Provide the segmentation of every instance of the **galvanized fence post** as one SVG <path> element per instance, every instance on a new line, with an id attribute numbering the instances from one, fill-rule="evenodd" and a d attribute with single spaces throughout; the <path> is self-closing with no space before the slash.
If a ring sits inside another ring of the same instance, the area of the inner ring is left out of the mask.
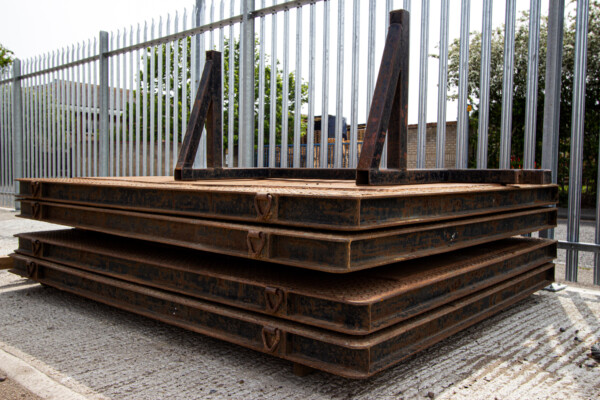
<path id="1" fill-rule="evenodd" d="M 250 167 L 254 166 L 254 43 L 255 35 L 254 20 L 250 14 L 254 9 L 254 0 L 242 0 L 242 11 L 243 19 L 241 25 L 240 52 L 240 86 L 239 137 L 239 167 Z"/>
<path id="2" fill-rule="evenodd" d="M 421 5 L 421 20 L 420 53 L 419 86 L 418 121 L 417 150 L 417 168 L 425 169 L 426 161 L 426 145 L 427 123 L 427 93 L 428 83 L 429 41 L 429 0 L 422 0 Z"/>
<path id="3" fill-rule="evenodd" d="M 13 74 L 13 80 L 12 84 L 13 96 L 12 118 L 13 124 L 13 152 L 12 156 L 14 192 L 15 195 L 19 193 L 18 181 L 16 179 L 23 177 L 23 154 L 22 150 L 23 132 L 23 128 L 22 124 L 23 120 L 22 99 L 21 80 L 21 59 L 14 59 L 12 68 Z M 15 201 L 15 209 L 19 210 L 20 208 L 19 203 Z"/>
<path id="4" fill-rule="evenodd" d="M 538 62 L 540 27 L 540 16 L 541 0 L 531 0 L 530 7 L 529 35 L 528 44 L 528 60 L 526 105 L 525 124 L 525 135 L 523 169 L 533 169 L 535 164 L 535 160 L 537 109 L 538 75 Z"/>
<path id="5" fill-rule="evenodd" d="M 513 97 L 514 54 L 515 42 L 516 1 L 516 0 L 506 0 L 505 21 L 504 54 L 502 102 L 501 137 L 499 164 L 500 169 L 510 169 L 511 143 L 512 119 Z"/>
<path id="6" fill-rule="evenodd" d="M 595 244 L 600 246 L 600 191 L 597 187 L 596 208 L 596 213 L 595 236 Z M 594 261 L 593 284 L 596 285 L 600 285 L 600 252 L 596 252 L 594 255 Z M 599 164 L 597 174 L 597 186 L 600 181 L 600 166 Z M 600 161 L 600 142 L 599 144 L 598 155 Z"/>
<path id="7" fill-rule="evenodd" d="M 202 66 L 200 62 L 199 62 L 202 55 L 201 43 L 200 41 L 201 35 L 196 35 L 196 40 L 192 43 L 195 48 L 195 54 L 197 59 L 194 65 L 194 80 L 192 83 L 192 94 L 191 98 L 193 99 L 196 91 L 198 87 L 199 82 L 202 71 Z M 195 5 L 195 12 L 194 27 L 196 28 L 202 25 L 203 21 L 203 12 L 205 5 L 205 0 L 196 0 Z M 212 48 L 209 50 L 213 50 Z"/>
<path id="8" fill-rule="evenodd" d="M 582 0 L 577 2 L 574 72 L 571 134 L 568 203 L 567 242 L 572 243 L 579 242 L 579 230 L 580 222 L 583 156 L 586 78 L 588 22 L 589 14 L 589 0 Z M 571 246 L 566 251 L 566 263 L 565 280 L 576 282 L 578 275 L 578 250 Z"/>
<path id="9" fill-rule="evenodd" d="M 192 65 L 194 71 L 192 75 L 193 77 L 192 87 L 190 97 L 193 100 L 196 94 L 200 79 L 204 62 L 204 36 L 201 34 L 197 34 L 192 42 L 194 47 Z M 193 21 L 196 28 L 203 25 L 206 11 L 205 10 L 205 0 L 196 0 L 195 5 L 195 17 Z M 197 159 L 201 162 L 202 167 L 206 167 L 206 134 L 203 134 L 199 145 Z M 212 40 L 211 42 L 209 50 L 214 50 Z M 211 16 L 211 22 L 213 22 L 212 15 Z"/>
<path id="10" fill-rule="evenodd" d="M 485 0 L 483 6 L 482 25 L 481 48 L 480 85 L 479 122 L 478 131 L 477 164 L 477 169 L 487 169 L 488 154 L 488 136 L 489 114 L 490 90 L 491 39 L 492 35 L 492 0 Z"/>
<path id="11" fill-rule="evenodd" d="M 448 62 L 448 44 L 449 22 L 449 0 L 442 0 L 441 4 L 439 54 L 438 87 L 438 98 L 436 150 L 436 168 L 445 168 L 446 142 L 446 120 L 447 86 Z"/>
<path id="12" fill-rule="evenodd" d="M 108 43 L 109 37 L 108 32 L 100 31 L 99 36 L 99 140 L 100 148 L 99 165 L 99 176 L 109 176 L 109 170 L 109 89 L 108 85 L 109 67 L 108 58 L 106 54 L 108 51 Z"/>
<path id="13" fill-rule="evenodd" d="M 469 119 L 467 107 L 468 105 L 468 84 L 469 62 L 469 53 L 470 37 L 469 33 L 470 11 L 470 0 L 462 0 L 461 5 L 460 45 L 459 66 L 459 78 L 457 124 L 456 155 L 456 168 L 465 169 L 468 167 L 468 155 Z"/>
<path id="14" fill-rule="evenodd" d="M 557 184 L 558 162 L 558 152 L 560 109 L 562 65 L 562 54 L 564 30 L 564 12 L 565 0 L 558 0 L 549 5 L 548 11 L 546 69 L 543 126 L 542 169 L 548 169 L 552 171 L 552 182 Z M 549 238 L 554 238 L 554 229 L 546 230 L 540 232 L 540 237 Z"/>

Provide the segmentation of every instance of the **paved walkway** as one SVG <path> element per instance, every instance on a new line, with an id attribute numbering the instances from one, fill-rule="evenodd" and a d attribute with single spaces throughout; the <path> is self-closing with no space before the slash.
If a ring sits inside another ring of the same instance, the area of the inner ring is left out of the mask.
<path id="1" fill-rule="evenodd" d="M 351 381 L 320 372 L 302 378 L 293 376 L 289 362 L 144 318 L 27 281 L 0 270 L 0 367 L 11 381 L 24 386 L 39 398 L 190 399 L 373 399 L 426 398 L 447 399 L 596 399 L 600 390 L 600 365 L 588 356 L 590 347 L 600 338 L 600 291 L 570 286 L 567 290 L 555 293 L 541 291 L 500 314 L 450 338 L 396 366 L 366 381 Z M 14 218 L 14 213 L 0 212 L 0 251 L 13 250 L 17 244 L 8 236 L 20 231 L 45 229 L 42 223 Z"/>

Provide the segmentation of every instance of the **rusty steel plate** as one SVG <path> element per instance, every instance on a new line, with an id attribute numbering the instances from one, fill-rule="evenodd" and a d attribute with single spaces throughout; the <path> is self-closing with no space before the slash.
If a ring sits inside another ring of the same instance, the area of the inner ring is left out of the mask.
<path id="1" fill-rule="evenodd" d="M 445 254 L 407 261 L 342 276 L 293 268 L 281 269 L 265 263 L 128 239 L 93 232 L 71 229 L 67 230 L 19 234 L 19 254 L 116 278 L 183 294 L 349 334 L 367 334 L 394 324 L 552 261 L 556 255 L 556 241 L 546 239 L 511 238 Z"/>
<path id="2" fill-rule="evenodd" d="M 556 204 L 557 200 L 557 185 L 447 184 L 426 184 L 405 186 L 361 187 L 346 181 L 290 180 L 232 180 L 187 182 L 175 181 L 170 177 L 122 177 L 116 178 L 20 179 L 20 197 L 26 199 L 135 211 L 289 226 L 337 230 L 362 230 L 425 222 L 430 222 Z"/>
<path id="3" fill-rule="evenodd" d="M 422 257 L 510 237 L 556 226 L 557 212 L 555 208 L 544 208 L 450 221 L 442 223 L 420 225 L 362 233 L 326 232 L 284 229 L 262 226 L 140 213 L 125 211 L 21 200 L 21 216 L 74 227 L 212 252 L 255 259 L 328 272 L 345 273 L 414 258 Z"/>
<path id="4" fill-rule="evenodd" d="M 554 264 L 547 264 L 476 293 L 449 303 L 423 314 L 369 335 L 353 336 L 334 332 L 184 296 L 178 295 L 20 255 L 14 255 L 15 267 L 12 272 L 56 288 L 125 310 L 292 361 L 296 363 L 350 378 L 365 378 L 385 369 L 457 332 L 493 315 L 551 283 L 554 278 Z"/>

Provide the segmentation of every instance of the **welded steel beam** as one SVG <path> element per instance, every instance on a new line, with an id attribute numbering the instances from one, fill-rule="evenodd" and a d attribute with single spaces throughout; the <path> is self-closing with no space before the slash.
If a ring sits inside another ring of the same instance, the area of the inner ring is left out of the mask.
<path id="1" fill-rule="evenodd" d="M 385 140 L 388 140 L 387 159 L 387 165 L 388 169 L 407 170 L 408 95 L 409 63 L 408 57 L 410 24 L 409 13 L 404 10 L 390 12 L 390 23 L 376 85 L 367 122 L 366 130 L 360 157 L 358 162 L 357 171 L 379 170 Z"/>
<path id="2" fill-rule="evenodd" d="M 204 122 L 206 119 L 207 145 L 207 167 L 212 168 L 222 168 L 222 115 L 221 68 L 221 53 L 216 51 L 207 51 L 205 66 L 192 111 L 175 170 L 175 179 L 181 179 L 184 170 L 192 169 L 204 127 Z"/>
<path id="3" fill-rule="evenodd" d="M 536 207 L 555 205 L 558 199 L 558 189 L 556 185 L 453 185 L 451 192 L 444 186 L 425 186 L 427 201 L 423 202 L 423 192 L 412 187 L 394 186 L 383 189 L 353 188 L 346 182 L 304 182 L 300 187 L 291 182 L 275 181 L 271 188 L 268 182 L 254 181 L 254 190 L 248 190 L 248 181 L 239 181 L 237 185 L 229 183 L 226 195 L 219 186 L 199 184 L 192 186 L 162 178 L 142 178 L 135 180 L 102 180 L 83 178 L 69 180 L 31 179 L 21 180 L 20 198 L 34 200 L 95 207 L 105 207 L 126 210 L 227 220 L 231 220 L 335 230 L 360 230 L 402 225 L 418 222 L 429 222 Z M 318 188 L 321 196 L 312 196 Z M 283 172 L 296 170 L 277 170 Z M 311 170 L 316 173 L 322 170 Z"/>

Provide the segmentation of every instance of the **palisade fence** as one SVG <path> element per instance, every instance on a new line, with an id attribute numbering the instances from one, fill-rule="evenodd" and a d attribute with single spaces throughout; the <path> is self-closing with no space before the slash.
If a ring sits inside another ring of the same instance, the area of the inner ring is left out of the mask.
<path id="1" fill-rule="evenodd" d="M 0 72 L 1 206 L 14 207 L 15 177 L 48 177 L 172 175 L 207 50 L 215 49 L 223 52 L 224 150 L 227 167 L 356 167 L 360 146 L 358 124 L 366 121 L 391 10 L 400 7 L 410 10 L 411 0 L 294 0 L 280 3 L 276 0 L 198 0 L 191 11 L 114 32 L 101 32 L 97 38 L 27 60 L 15 60 L 12 66 Z M 577 0 L 577 18 L 569 185 L 568 236 L 558 245 L 567 251 L 566 280 L 578 281 L 578 251 L 594 252 L 594 284 L 600 284 L 600 215 L 596 217 L 595 244 L 579 242 L 584 106 L 589 0 Z M 456 165 L 446 165 L 446 127 L 450 0 L 441 0 L 438 83 L 436 152 L 435 167 L 467 168 L 469 153 L 468 79 L 469 63 L 470 0 L 461 0 Z M 564 0 L 549 1 L 543 121 L 542 168 L 553 169 L 553 180 L 557 180 Z M 534 168 L 541 10 L 541 0 L 530 0 L 526 119 L 523 168 Z M 421 62 L 417 73 L 411 71 L 411 86 L 418 85 L 419 99 L 408 107 L 418 106 L 417 168 L 425 167 L 429 48 L 430 19 L 430 0 L 420 0 L 420 22 L 413 19 L 412 25 L 420 34 L 420 48 L 410 51 Z M 500 168 L 510 168 L 516 11 L 516 0 L 505 0 L 504 57 Z M 483 0 L 479 113 L 476 155 L 477 168 L 486 168 L 488 155 L 489 94 L 492 23 L 492 0 Z M 335 118 L 335 132 L 328 132 L 328 116 L 344 116 L 349 113 L 348 136 L 340 118 Z M 203 138 L 195 167 L 205 166 L 205 143 Z M 315 116 L 322 116 L 320 136 L 315 135 Z M 361 38 L 367 36 L 366 46 L 361 46 Z M 554 237 L 553 230 L 540 235 Z"/>

